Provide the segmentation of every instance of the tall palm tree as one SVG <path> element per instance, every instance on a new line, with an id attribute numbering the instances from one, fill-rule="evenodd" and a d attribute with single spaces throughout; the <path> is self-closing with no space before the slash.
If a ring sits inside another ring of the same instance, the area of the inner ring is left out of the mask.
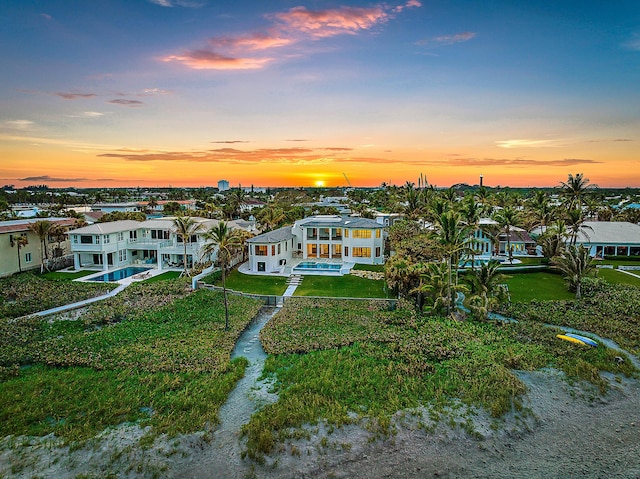
<path id="1" fill-rule="evenodd" d="M 466 194 L 463 200 L 461 213 L 465 222 L 468 227 L 469 239 L 469 252 L 471 253 L 472 263 L 472 270 L 475 270 L 475 257 L 477 244 L 474 240 L 474 236 L 477 230 L 480 219 L 481 209 L 480 205 L 476 201 L 474 194 Z"/>
<path id="2" fill-rule="evenodd" d="M 29 225 L 29 230 L 36 234 L 40 240 L 41 264 L 40 273 L 43 274 L 45 267 L 45 262 L 48 258 L 48 255 L 46 245 L 46 241 L 53 224 L 47 220 L 39 220 Z"/>
<path id="3" fill-rule="evenodd" d="M 412 292 L 421 294 L 423 298 L 428 300 L 434 312 L 439 313 L 445 311 L 449 311 L 449 298 L 451 286 L 448 279 L 449 273 L 447 263 L 441 262 L 429 262 L 424 269 L 419 286 L 413 289 Z"/>
<path id="4" fill-rule="evenodd" d="M 453 210 L 449 210 L 436 218 L 435 224 L 437 229 L 435 233 L 435 239 L 442 250 L 447 262 L 449 274 L 448 287 L 447 313 L 451 311 L 454 305 L 454 299 L 452 294 L 453 272 L 454 271 L 453 264 L 455 264 L 455 284 L 457 285 L 457 275 L 458 263 L 461 255 L 467 246 L 469 234 L 468 233 L 469 227 L 463 221 L 460 215 Z"/>
<path id="5" fill-rule="evenodd" d="M 225 222 L 221 222 L 204 233 L 204 239 L 205 241 L 202 252 L 203 256 L 210 256 L 217 248 L 218 252 L 218 260 L 221 270 L 225 311 L 225 330 L 229 330 L 229 318 L 228 303 L 226 285 L 226 272 L 230 259 L 233 255 L 242 245 L 241 238 L 237 231 L 230 229 Z"/>
<path id="6" fill-rule="evenodd" d="M 184 248 L 183 263 L 184 267 L 183 276 L 189 276 L 187 257 L 187 245 L 190 241 L 192 235 L 196 234 L 201 229 L 201 225 L 195 221 L 193 217 L 179 215 L 174 218 L 173 222 L 173 226 L 175 229 L 176 235 L 182 240 Z"/>
<path id="7" fill-rule="evenodd" d="M 585 224 L 586 220 L 583 212 L 581 208 L 577 207 L 566 211 L 565 218 L 566 226 L 567 226 L 570 238 L 570 244 L 575 246 L 577 239 L 578 233 L 582 232 L 584 236 L 589 237 L 585 230 L 589 230 L 593 231 L 593 228 Z"/>
<path id="8" fill-rule="evenodd" d="M 231 219 L 236 218 L 240 216 L 242 210 L 242 206 L 246 203 L 246 195 L 242 189 L 243 188 L 238 188 L 232 190 L 229 195 L 225 211 L 227 212 Z"/>
<path id="9" fill-rule="evenodd" d="M 583 173 L 579 173 L 574 176 L 569 173 L 567 182 L 561 182 L 562 194 L 569 202 L 569 208 L 581 207 L 583 200 L 589 189 L 595 185 L 589 185 L 589 179 L 584 177 Z"/>
<path id="10" fill-rule="evenodd" d="M 511 264 L 513 261 L 513 252 L 511 248 L 511 233 L 513 227 L 518 227 L 520 223 L 520 216 L 518 211 L 509 206 L 505 206 L 504 208 L 497 212 L 494 219 L 497 221 L 500 228 L 506 235 L 507 241 L 508 259 Z"/>
<path id="11" fill-rule="evenodd" d="M 592 258 L 589 254 L 589 250 L 582 245 L 576 246 L 569 246 L 561 256 L 554 259 L 552 266 L 563 274 L 568 283 L 570 291 L 575 291 L 576 295 L 576 299 L 581 299 L 581 286 L 583 278 L 589 273 L 595 269 L 595 265 Z"/>
<path id="12" fill-rule="evenodd" d="M 19 272 L 22 272 L 21 265 L 21 257 L 20 252 L 22 247 L 26 246 L 28 243 L 28 239 L 26 235 L 21 235 L 17 237 L 14 240 L 17 247 L 18 260 Z"/>

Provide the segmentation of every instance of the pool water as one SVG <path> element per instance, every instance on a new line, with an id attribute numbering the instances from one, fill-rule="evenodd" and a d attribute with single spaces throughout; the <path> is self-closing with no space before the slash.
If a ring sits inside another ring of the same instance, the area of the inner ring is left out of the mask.
<path id="1" fill-rule="evenodd" d="M 121 269 L 104 274 L 90 279 L 91 281 L 114 282 L 134 275 L 140 273 L 144 272 L 149 271 L 149 268 L 137 267 L 128 267 Z"/>
<path id="2" fill-rule="evenodd" d="M 342 266 L 341 264 L 329 263 L 322 263 L 305 261 L 300 263 L 292 269 L 297 270 L 304 270 L 327 271 L 339 271 Z"/>

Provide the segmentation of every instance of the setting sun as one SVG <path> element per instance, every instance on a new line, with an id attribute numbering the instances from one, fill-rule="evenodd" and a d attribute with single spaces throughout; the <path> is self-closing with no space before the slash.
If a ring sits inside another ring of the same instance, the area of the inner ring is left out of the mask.
<path id="1" fill-rule="evenodd" d="M 317 180 L 316 182 L 315 180 L 315 186 L 318 187 L 324 187 L 325 185 L 325 181 L 321 180 Z"/>

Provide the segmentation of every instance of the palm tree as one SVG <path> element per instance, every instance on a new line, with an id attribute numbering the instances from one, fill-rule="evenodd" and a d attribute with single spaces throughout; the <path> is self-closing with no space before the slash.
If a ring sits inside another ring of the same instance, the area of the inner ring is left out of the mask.
<path id="1" fill-rule="evenodd" d="M 229 330 L 229 316 L 226 283 L 226 272 L 230 258 L 237 249 L 242 246 L 240 235 L 235 231 L 228 228 L 226 222 L 221 222 L 204 233 L 205 242 L 202 251 L 204 256 L 210 256 L 217 248 L 218 252 L 218 261 L 221 266 L 221 274 L 222 280 L 225 311 L 225 330 Z"/>
<path id="2" fill-rule="evenodd" d="M 258 220 L 259 224 L 264 227 L 264 232 L 272 231 L 277 228 L 277 227 L 285 218 L 284 212 L 281 209 L 272 207 L 265 207 L 260 213 Z"/>
<path id="3" fill-rule="evenodd" d="M 452 286 L 453 264 L 455 264 L 456 279 L 454 284 L 458 285 L 457 276 L 458 263 L 461 255 L 467 246 L 469 236 L 468 232 L 470 228 L 464 224 L 459 214 L 453 210 L 449 210 L 436 218 L 435 224 L 437 228 L 435 235 L 436 241 L 441 248 L 446 259 L 449 271 L 447 312 L 449 313 L 453 307 L 454 299 L 452 295 Z"/>
<path id="4" fill-rule="evenodd" d="M 548 228 L 537 240 L 538 245 L 541 246 L 543 255 L 547 260 L 551 260 L 557 256 L 561 256 L 564 250 L 566 229 L 564 222 L 560 222 Z"/>
<path id="5" fill-rule="evenodd" d="M 588 190 L 595 185 L 589 185 L 589 179 L 584 177 L 582 173 L 579 173 L 574 176 L 569 173 L 567 182 L 561 182 L 562 194 L 569 202 L 569 208 L 581 207 L 584 196 L 587 194 Z"/>
<path id="6" fill-rule="evenodd" d="M 588 238 L 588 234 L 583 230 L 589 230 L 593 231 L 592 227 L 585 224 L 586 220 L 585 219 L 584 214 L 581 208 L 574 208 L 567 211 L 565 215 L 566 219 L 566 224 L 569 230 L 570 242 L 571 245 L 575 245 L 577 240 L 578 233 L 582 232 L 584 236 Z"/>
<path id="7" fill-rule="evenodd" d="M 511 235 L 512 227 L 517 227 L 520 223 L 520 215 L 516 210 L 509 206 L 506 206 L 496 214 L 494 219 L 497 221 L 500 228 L 506 235 L 508 256 L 509 262 L 512 263 L 513 259 L 513 252 L 511 248 Z"/>
<path id="8" fill-rule="evenodd" d="M 449 310 L 449 296 L 451 287 L 448 280 L 449 274 L 447 263 L 441 262 L 429 262 L 424 270 L 424 274 L 418 287 L 415 288 L 411 291 L 420 294 L 429 301 L 434 313 L 438 313 Z"/>
<path id="9" fill-rule="evenodd" d="M 46 247 L 46 241 L 53 224 L 47 220 L 39 220 L 29 225 L 29 230 L 36 234 L 40 240 L 41 260 L 41 266 L 40 273 L 43 274 L 45 267 L 45 262 L 48 258 L 48 255 Z"/>
<path id="10" fill-rule="evenodd" d="M 225 211 L 230 217 L 230 219 L 236 218 L 240 216 L 242 210 L 242 206 L 246 203 L 246 195 L 241 188 L 237 188 L 230 192 Z"/>
<path id="11" fill-rule="evenodd" d="M 187 245 L 190 241 L 192 235 L 196 234 L 201 229 L 201 225 L 195 221 L 192 217 L 179 215 L 175 217 L 173 221 L 173 226 L 175 229 L 176 235 L 183 241 L 184 251 L 183 260 L 184 270 L 182 274 L 185 276 L 189 276 L 187 257 Z"/>
<path id="12" fill-rule="evenodd" d="M 19 272 L 22 272 L 21 265 L 21 258 L 20 251 L 22 247 L 27 245 L 28 243 L 28 237 L 25 235 L 20 235 L 14 239 L 17 249 L 18 258 Z"/>
<path id="13" fill-rule="evenodd" d="M 582 245 L 576 246 L 569 246 L 561 256 L 555 258 L 552 266 L 563 274 L 568 283 L 570 291 L 575 291 L 577 300 L 581 299 L 581 286 L 583 278 L 590 272 L 594 270 L 595 266 L 593 260 L 589 254 L 589 250 Z"/>
<path id="14" fill-rule="evenodd" d="M 483 320 L 487 319 L 489 311 L 498 304 L 506 301 L 506 290 L 500 285 L 506 278 L 498 270 L 499 262 L 495 261 L 491 261 L 482 265 L 479 269 L 466 277 L 471 287 L 471 292 L 475 294 L 470 298 L 469 303 L 472 311 L 476 317 Z"/>
<path id="15" fill-rule="evenodd" d="M 479 204 L 477 203 L 473 194 L 468 194 L 464 197 L 461 212 L 469 230 L 469 250 L 471 254 L 472 262 L 472 270 L 475 270 L 475 258 L 477 242 L 473 240 L 475 232 L 478 228 L 478 224 L 480 220 L 481 209 Z"/>

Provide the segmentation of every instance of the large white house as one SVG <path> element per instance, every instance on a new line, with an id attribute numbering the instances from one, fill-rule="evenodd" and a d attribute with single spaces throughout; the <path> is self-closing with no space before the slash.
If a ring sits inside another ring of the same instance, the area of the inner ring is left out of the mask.
<path id="1" fill-rule="evenodd" d="M 640 226 L 636 224 L 627 222 L 610 222 L 586 221 L 576 237 L 576 244 L 580 244 L 588 248 L 591 256 L 602 257 L 605 255 L 630 256 L 640 256 Z"/>
<path id="2" fill-rule="evenodd" d="M 106 270 L 114 269 L 133 264 L 146 264 L 156 266 L 160 269 L 184 264 L 184 244 L 181 237 L 176 232 L 172 218 L 167 217 L 140 222 L 132 220 L 126 220 L 94 224 L 68 232 L 75 269 L 95 267 Z M 217 225 L 217 220 L 198 218 L 193 218 L 200 226 L 200 230 L 187 241 L 187 266 L 202 260 L 201 253 L 205 241 L 202 233 Z M 232 221 L 226 224 L 231 228 L 244 229 Z"/>
<path id="3" fill-rule="evenodd" d="M 293 226 L 284 227 L 249 239 L 249 271 L 254 272 L 280 272 L 295 259 L 310 260 L 324 259 L 342 263 L 384 264 L 384 226 L 371 219 L 355 217 L 343 217 L 335 215 L 319 215 L 296 221 Z"/>

